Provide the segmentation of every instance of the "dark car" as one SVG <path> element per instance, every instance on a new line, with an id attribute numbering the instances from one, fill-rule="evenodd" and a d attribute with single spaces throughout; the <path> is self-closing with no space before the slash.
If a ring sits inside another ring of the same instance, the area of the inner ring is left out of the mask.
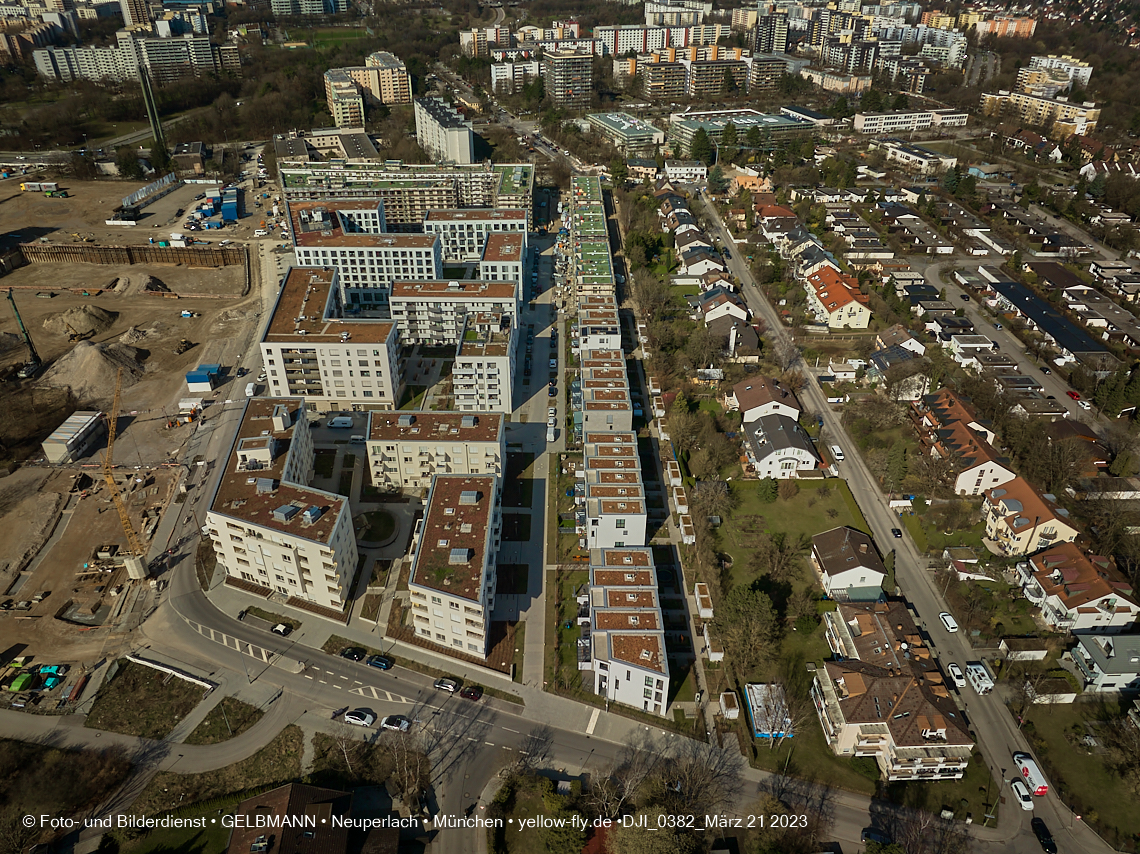
<path id="1" fill-rule="evenodd" d="M 557 393 L 557 388 L 551 386 L 548 390 L 548 397 L 556 397 L 558 392 Z"/>
<path id="2" fill-rule="evenodd" d="M 962 294 L 961 296 L 961 300 L 967 302 L 971 301 L 970 300 L 970 296 L 966 294 Z"/>
<path id="3" fill-rule="evenodd" d="M 1043 367 L 1041 372 L 1045 375 L 1049 375 L 1052 373 L 1051 369 L 1047 367 Z"/>
<path id="4" fill-rule="evenodd" d="M 903 535 L 901 529 L 895 528 L 891 528 L 891 532 L 894 538 L 902 538 Z"/>
<path id="5" fill-rule="evenodd" d="M 367 660 L 367 665 L 384 670 L 388 670 L 392 668 L 394 663 L 392 659 L 383 655 L 376 654 L 369 657 Z"/>
<path id="6" fill-rule="evenodd" d="M 353 661 L 358 662 L 362 661 L 366 658 L 367 654 L 364 649 L 357 647 L 349 647 L 342 650 L 340 654 L 340 657 Z"/>
<path id="7" fill-rule="evenodd" d="M 874 842 L 883 845 L 892 845 L 892 838 L 884 832 L 872 827 L 864 828 L 861 834 L 861 842 L 865 843 L 870 842 Z"/>
<path id="8" fill-rule="evenodd" d="M 1033 818 L 1031 822 L 1031 827 L 1041 846 L 1045 854 L 1057 854 L 1058 849 L 1054 840 L 1049 830 L 1043 820 L 1039 818 Z"/>
<path id="9" fill-rule="evenodd" d="M 473 686 L 464 687 L 459 693 L 461 697 L 475 701 L 479 700 L 483 694 L 483 689 L 479 686 Z"/>

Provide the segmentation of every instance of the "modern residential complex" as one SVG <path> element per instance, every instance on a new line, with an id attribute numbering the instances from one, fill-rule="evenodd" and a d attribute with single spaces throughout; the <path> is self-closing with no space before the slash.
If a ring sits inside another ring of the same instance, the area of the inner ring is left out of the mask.
<path id="1" fill-rule="evenodd" d="M 969 115 L 960 111 L 948 109 L 908 112 L 862 113 L 856 114 L 853 121 L 854 130 L 861 133 L 872 134 L 889 134 L 924 130 L 934 127 L 966 127 Z"/>
<path id="2" fill-rule="evenodd" d="M 340 612 L 347 602 L 357 565 L 357 547 L 347 498 L 308 486 L 313 474 L 314 451 L 303 400 L 294 398 L 262 398 L 247 400 L 243 417 L 214 494 L 210 497 L 205 525 L 219 565 L 224 567 L 228 580 L 247 590 L 259 590 Z"/>
<path id="3" fill-rule="evenodd" d="M 590 105 L 592 94 L 592 54 L 571 50 L 553 50 L 544 52 L 544 79 L 546 95 L 554 105 L 560 108 L 573 111 L 585 111 Z"/>
<path id="4" fill-rule="evenodd" d="M 222 68 L 217 46 L 212 46 L 209 35 L 187 34 L 163 38 L 122 30 L 117 33 L 117 45 L 112 47 L 50 47 L 34 50 L 33 57 L 37 70 L 42 77 L 66 82 L 81 79 L 99 82 L 115 82 L 139 78 L 140 69 L 145 69 L 155 82 L 170 82 L 188 76 L 201 76 L 215 73 Z"/>
<path id="5" fill-rule="evenodd" d="M 627 155 L 653 155 L 659 146 L 665 143 L 665 133 L 648 122 L 626 113 L 598 113 L 587 116 L 590 124 L 613 144 L 618 150 Z"/>
<path id="6" fill-rule="evenodd" d="M 429 211 L 424 218 L 424 233 L 440 235 L 442 255 L 445 261 L 476 261 L 482 258 L 489 235 L 509 233 L 517 236 L 514 241 L 525 251 L 527 240 L 527 212 L 523 210 L 462 208 Z"/>
<path id="7" fill-rule="evenodd" d="M 981 103 L 982 112 L 988 116 L 1008 116 L 1026 124 L 1048 128 L 1050 137 L 1060 139 L 1073 135 L 1083 136 L 1090 134 L 1095 130 L 1100 117 L 1100 110 L 1094 102 L 1075 103 L 1028 93 L 1000 90 L 996 93 L 983 93 Z"/>
<path id="8" fill-rule="evenodd" d="M 412 565 L 408 582 L 413 624 L 417 637 L 437 645 L 480 658 L 487 656 L 496 584 L 496 560 L 501 538 L 500 480 L 496 475 L 448 475 L 435 475 L 427 497 L 423 519 L 417 524 L 411 551 Z"/>
<path id="9" fill-rule="evenodd" d="M 373 485 L 388 490 L 428 490 L 435 475 L 494 475 L 502 478 L 505 459 L 505 416 L 495 413 L 465 414 L 458 412 L 418 411 L 406 413 L 371 412 L 367 442 L 368 467 Z"/>
<path id="10" fill-rule="evenodd" d="M 337 127 L 363 128 L 365 107 L 373 105 L 410 103 L 411 99 L 411 86 L 410 77 L 402 61 L 389 52 L 378 51 L 369 55 L 364 66 L 331 69 L 324 74 L 325 90 L 328 107 Z"/>

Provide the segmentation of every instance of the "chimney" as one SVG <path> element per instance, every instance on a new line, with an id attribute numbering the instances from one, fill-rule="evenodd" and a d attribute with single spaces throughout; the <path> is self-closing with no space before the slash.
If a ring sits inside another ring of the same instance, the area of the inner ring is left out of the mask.
<path id="1" fill-rule="evenodd" d="M 866 543 L 861 543 L 859 546 L 859 550 L 861 554 L 867 554 L 868 550 L 868 547 Z"/>

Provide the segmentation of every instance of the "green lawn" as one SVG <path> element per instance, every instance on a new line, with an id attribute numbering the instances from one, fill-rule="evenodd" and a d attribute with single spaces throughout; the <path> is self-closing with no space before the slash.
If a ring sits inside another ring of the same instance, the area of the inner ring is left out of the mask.
<path id="1" fill-rule="evenodd" d="M 398 409 L 405 410 L 417 410 L 421 408 L 424 397 L 428 388 L 427 386 L 409 385 L 405 387 L 404 395 Z"/>
<path id="2" fill-rule="evenodd" d="M 876 783 L 858 771 L 852 761 L 836 756 L 828 745 L 818 721 L 814 718 L 793 737 L 772 748 L 767 740 L 755 740 L 749 753 L 752 766 L 771 772 L 787 771 L 790 775 L 870 796 L 876 792 Z M 739 720 L 745 729 L 749 726 L 746 712 L 742 712 Z"/>
<path id="3" fill-rule="evenodd" d="M 732 556 L 734 562 L 732 571 L 734 584 L 751 581 L 747 568 L 748 558 L 754 547 L 753 542 L 763 531 L 784 532 L 788 537 L 811 536 L 838 526 L 846 525 L 868 532 L 869 528 L 850 495 L 845 482 L 833 480 L 826 481 L 830 494 L 820 497 L 819 488 L 825 484 L 799 480 L 799 494 L 789 501 L 780 500 L 767 504 L 760 502 L 756 480 L 745 481 L 734 481 L 730 484 L 737 499 L 737 506 L 731 517 L 720 529 L 723 549 Z"/>
<path id="4" fill-rule="evenodd" d="M 185 740 L 187 744 L 207 745 L 226 741 L 239 735 L 249 729 L 260 720 L 264 713 L 261 709 L 228 696 L 212 709 L 205 718 Z"/>
<path id="5" fill-rule="evenodd" d="M 118 850 L 123 854 L 170 854 L 174 852 L 225 852 L 232 829 L 224 826 L 218 818 L 218 808 L 212 805 L 202 808 L 180 811 L 179 816 L 185 818 L 205 818 L 205 827 L 181 828 L 158 828 L 137 840 L 123 844 Z"/>
<path id="6" fill-rule="evenodd" d="M 1098 721 L 1101 717 L 1100 709 L 1093 703 L 1079 701 L 1070 705 L 1032 706 L 1028 714 L 1032 727 L 1030 739 L 1053 790 L 1080 815 L 1106 837 L 1107 841 L 1120 847 L 1125 839 L 1115 837 L 1133 837 L 1140 832 L 1140 802 L 1117 777 L 1107 770 L 1103 757 L 1089 751 L 1080 740 L 1072 737 L 1073 727 L 1083 727 L 1084 721 Z M 1109 700 L 1103 711 L 1114 717 L 1120 713 L 1119 707 Z"/>
<path id="7" fill-rule="evenodd" d="M 967 814 L 971 815 L 974 823 L 983 824 L 987 812 L 998 816 L 1001 806 L 999 798 L 1010 795 L 1008 791 L 999 791 L 1002 782 L 993 779 L 980 753 L 975 751 L 961 779 L 932 782 L 898 782 L 886 785 L 885 795 L 892 801 L 939 814 L 943 808 L 953 810 L 957 820 L 964 820 Z M 989 821 L 991 827 L 996 825 L 996 818 Z"/>

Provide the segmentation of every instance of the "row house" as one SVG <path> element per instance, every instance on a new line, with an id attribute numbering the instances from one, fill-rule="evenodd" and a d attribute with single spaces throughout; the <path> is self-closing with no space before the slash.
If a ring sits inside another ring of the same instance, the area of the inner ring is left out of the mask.
<path id="1" fill-rule="evenodd" d="M 1077 633 L 1117 633 L 1130 630 L 1140 613 L 1137 596 L 1131 584 L 1116 567 L 1112 558 L 1086 554 L 1073 543 L 1063 543 L 1038 554 L 1017 565 L 1021 586 L 1027 599 L 1040 608 L 1043 621 L 1053 630 Z"/>
<path id="2" fill-rule="evenodd" d="M 980 495 L 983 490 L 1007 483 L 1016 477 L 1007 459 L 994 448 L 997 437 L 988 420 L 979 418 L 971 400 L 948 389 L 942 389 L 938 393 L 924 396 L 911 404 L 909 414 L 924 450 L 933 456 L 951 461 L 953 465 L 954 490 L 957 494 Z"/>

